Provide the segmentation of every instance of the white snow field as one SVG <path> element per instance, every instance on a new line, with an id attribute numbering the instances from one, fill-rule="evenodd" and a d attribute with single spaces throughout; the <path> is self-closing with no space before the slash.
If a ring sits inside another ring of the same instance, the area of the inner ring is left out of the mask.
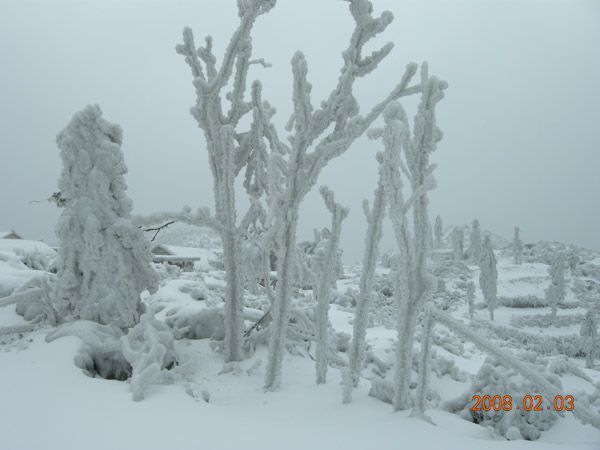
<path id="1" fill-rule="evenodd" d="M 343 404 L 340 371 L 331 363 L 326 384 L 315 385 L 314 344 L 284 358 L 282 384 L 276 392 L 263 390 L 267 345 L 258 344 L 252 356 L 241 362 L 224 365 L 223 354 L 212 349 L 218 341 L 182 337 L 186 330 L 180 327 L 175 344 L 179 362 L 159 383 L 146 388 L 143 401 L 133 402 L 129 382 L 88 377 L 73 361 L 84 346 L 77 337 L 64 337 L 47 343 L 44 338 L 53 328 L 41 321 L 32 332 L 0 334 L 0 446 L 1 450 L 138 449 L 193 448 L 228 449 L 370 449 L 375 448 L 444 449 L 600 449 L 600 430 L 583 424 L 570 413 L 557 417 L 537 440 L 508 440 L 489 426 L 483 427 L 448 411 L 444 404 L 468 392 L 487 356 L 470 343 L 465 342 L 438 324 L 433 333 L 431 388 L 426 413 L 436 425 L 410 415 L 410 410 L 393 413 L 390 405 L 368 395 L 372 380 L 393 380 L 395 337 L 393 307 L 382 294 L 372 307 L 367 335 L 371 357 L 350 404 Z M 498 296 L 500 301 L 492 324 L 477 282 L 474 319 L 469 322 L 464 293 L 465 281 L 478 280 L 478 267 L 449 262 L 450 250 L 434 251 L 431 267 L 445 283 L 445 291 L 436 291 L 434 303 L 517 357 L 530 359 L 545 374 L 543 364 L 561 358 L 557 351 L 522 353 L 526 348 L 517 340 L 520 332 L 537 337 L 549 335 L 559 338 L 580 333 L 577 321 L 564 326 L 527 326 L 518 323 L 519 318 L 550 314 L 550 307 L 522 308 L 502 306 L 502 299 L 533 295 L 543 298 L 543 289 L 549 284 L 548 265 L 537 261 L 533 254 L 520 266 L 513 265 L 509 255 L 498 252 Z M 223 291 L 223 273 L 200 261 L 193 273 L 157 264 L 162 284 L 155 294 L 144 293 L 144 302 L 158 311 L 156 318 L 177 328 L 177 321 L 209 308 L 219 308 Z M 562 396 L 573 395 L 575 409 L 585 400 L 592 411 L 598 415 L 600 371 L 584 368 L 584 357 L 564 357 L 570 369 L 554 370 L 562 385 Z M 333 294 L 330 312 L 330 339 L 351 334 L 354 311 L 349 290 L 356 292 L 361 266 L 347 267 Z M 23 280 L 38 274 L 4 252 L 0 265 L 0 285 L 14 283 L 15 273 Z M 583 302 L 577 285 L 596 280 L 581 273 L 575 277 L 566 272 L 566 303 Z M 246 295 L 247 327 L 251 326 L 267 301 L 262 295 Z M 11 305 L 0 309 L 0 328 L 26 323 Z M 314 305 L 310 291 L 297 291 L 295 307 L 307 309 Z M 558 308 L 558 318 L 584 314 L 585 308 Z M 378 265 L 376 283 L 379 289 L 386 284 L 388 270 Z M 495 392 L 496 396 L 512 395 L 515 407 L 521 401 L 515 392 Z M 502 329 L 514 331 L 514 339 L 502 340 Z M 588 271 L 595 259 L 587 258 L 579 266 Z"/>

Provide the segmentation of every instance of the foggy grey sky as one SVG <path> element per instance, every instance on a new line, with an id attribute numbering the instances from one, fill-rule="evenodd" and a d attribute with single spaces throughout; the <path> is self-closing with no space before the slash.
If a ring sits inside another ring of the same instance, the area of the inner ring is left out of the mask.
<path id="1" fill-rule="evenodd" d="M 356 93 L 363 114 L 387 95 L 399 80 L 407 63 L 428 60 L 431 73 L 449 82 L 446 98 L 438 105 L 437 120 L 445 136 L 431 160 L 437 163 L 438 188 L 430 194 L 430 217 L 440 214 L 446 226 L 468 223 L 477 217 L 484 228 L 510 239 L 515 225 L 521 226 L 523 241 L 558 240 L 600 250 L 600 176 L 600 135 L 598 130 L 600 97 L 600 2 L 593 0 L 450 0 L 374 1 L 375 14 L 390 9 L 396 19 L 370 49 L 393 40 L 395 48 L 377 71 L 358 83 Z M 188 111 L 196 99 L 189 68 L 174 49 L 185 25 L 192 27 L 198 46 L 207 33 L 214 37 L 215 53 L 219 59 L 238 21 L 234 0 L 156 1 L 84 1 L 0 0 L 0 230 L 13 229 L 27 238 L 57 242 L 53 230 L 60 211 L 48 203 L 29 204 L 30 200 L 43 200 L 56 190 L 61 164 L 54 137 L 85 104 L 99 103 L 107 120 L 121 124 L 124 132 L 123 152 L 130 172 L 126 177 L 136 213 L 213 206 L 212 184 L 203 135 Z M 274 64 L 272 68 L 253 67 L 248 80 L 262 79 L 263 97 L 276 107 L 280 136 L 292 110 L 290 58 L 297 49 L 305 52 L 316 106 L 335 85 L 341 65 L 340 52 L 346 47 L 353 25 L 346 2 L 334 0 L 279 0 L 275 10 L 257 20 L 253 35 L 254 56 Z M 361 261 L 366 225 L 361 206 L 362 198 L 372 199 L 377 180 L 376 152 L 381 150 L 381 143 L 361 139 L 323 171 L 318 184 L 328 184 L 336 193 L 337 201 L 351 208 L 341 240 L 346 262 Z M 330 226 L 330 218 L 315 187 L 301 208 L 300 240 L 312 237 L 312 228 Z M 388 226 L 382 249 L 394 247 Z M 418 99 L 405 102 L 410 115 Z"/>

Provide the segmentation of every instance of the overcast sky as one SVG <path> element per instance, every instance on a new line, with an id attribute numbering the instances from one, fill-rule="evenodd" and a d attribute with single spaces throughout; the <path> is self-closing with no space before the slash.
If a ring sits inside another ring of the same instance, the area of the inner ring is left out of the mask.
<path id="1" fill-rule="evenodd" d="M 600 112 L 600 2 L 593 0 L 403 0 L 374 0 L 375 14 L 390 9 L 396 19 L 370 49 L 392 40 L 396 47 L 375 73 L 359 82 L 356 92 L 364 114 L 396 85 L 407 63 L 428 60 L 431 73 L 450 83 L 444 100 L 438 105 L 438 125 L 445 134 L 431 160 L 437 163 L 438 188 L 430 194 L 430 217 L 440 214 L 445 225 L 467 224 L 477 217 L 484 228 L 510 239 L 515 225 L 521 226 L 523 241 L 558 240 L 600 250 Z M 61 164 L 54 137 L 84 105 L 98 102 L 107 120 L 120 124 L 124 132 L 123 150 L 129 170 L 127 180 L 135 214 L 213 205 L 212 185 L 203 136 L 188 111 L 196 99 L 189 68 L 174 49 L 185 25 L 193 28 L 198 46 L 206 34 L 213 35 L 216 55 L 220 58 L 238 21 L 235 0 L 92 1 L 0 0 L 0 230 L 13 229 L 25 237 L 56 243 L 53 230 L 60 211 L 48 203 L 35 203 L 56 191 Z M 254 56 L 274 64 L 272 68 L 253 67 L 249 79 L 261 78 L 264 98 L 277 108 L 276 123 L 283 126 L 291 113 L 291 56 L 299 49 L 307 56 L 315 106 L 335 86 L 341 65 L 340 53 L 346 46 L 354 25 L 345 2 L 337 0 L 279 0 L 275 10 L 257 20 L 253 35 Z M 366 225 L 361 207 L 362 198 L 372 199 L 377 180 L 377 167 L 374 157 L 382 143 L 361 139 L 323 171 L 318 183 L 330 185 L 340 203 L 350 207 L 341 242 L 346 262 L 361 261 Z M 329 226 L 331 220 L 316 189 L 306 199 L 301 211 L 300 240 L 312 237 L 312 228 Z M 394 246 L 390 231 L 384 238 L 384 249 Z M 407 109 L 414 109 L 415 101 L 407 101 Z"/>

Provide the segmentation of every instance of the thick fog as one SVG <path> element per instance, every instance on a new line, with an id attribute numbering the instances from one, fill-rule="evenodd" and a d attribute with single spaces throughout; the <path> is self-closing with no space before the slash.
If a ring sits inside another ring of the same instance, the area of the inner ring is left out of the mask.
<path id="1" fill-rule="evenodd" d="M 376 46 L 392 40 L 396 47 L 375 73 L 360 81 L 356 94 L 364 114 L 396 85 L 408 62 L 429 61 L 430 72 L 449 82 L 445 99 L 438 105 L 438 125 L 445 135 L 431 161 L 436 162 L 438 187 L 430 195 L 431 218 L 440 213 L 445 226 L 469 223 L 477 217 L 483 228 L 510 239 L 515 225 L 520 225 L 523 241 L 558 240 L 600 250 L 600 213 L 597 196 L 600 191 L 600 137 L 597 126 L 600 97 L 600 3 L 593 0 L 561 1 L 373 1 L 376 13 L 389 9 L 396 17 Z M 190 70 L 176 50 L 184 25 L 193 28 L 198 46 L 207 33 L 213 36 L 216 55 L 221 55 L 238 20 L 234 1 L 31 1 L 3 0 L 0 17 L 0 150 L 0 230 L 13 230 L 27 238 L 57 243 L 53 230 L 59 212 L 53 204 L 29 202 L 44 199 L 56 191 L 61 165 L 55 137 L 75 112 L 94 102 L 101 106 L 105 119 L 121 124 L 124 134 L 123 150 L 129 170 L 127 179 L 135 213 L 182 209 L 183 205 L 213 207 L 212 183 L 203 136 L 188 110 L 196 102 Z M 292 110 L 290 58 L 297 49 L 307 56 L 314 105 L 327 96 L 338 78 L 342 51 L 348 42 L 353 24 L 346 2 L 331 0 L 281 0 L 271 13 L 258 19 L 253 36 L 254 57 L 271 62 L 272 68 L 252 67 L 249 79 L 263 80 L 263 97 L 276 107 L 280 136 Z M 361 206 L 363 198 L 372 199 L 377 180 L 376 154 L 382 143 L 361 139 L 322 172 L 319 182 L 335 190 L 337 202 L 350 207 L 350 216 L 344 223 L 341 245 L 347 262 L 361 261 L 366 225 Z M 330 226 L 330 217 L 316 189 L 306 199 L 301 211 L 300 240 L 312 237 L 312 229 Z M 394 246 L 389 227 L 384 239 L 384 249 Z M 405 101 L 409 114 L 416 106 L 416 98 Z M 246 202 L 240 190 L 240 207 Z"/>

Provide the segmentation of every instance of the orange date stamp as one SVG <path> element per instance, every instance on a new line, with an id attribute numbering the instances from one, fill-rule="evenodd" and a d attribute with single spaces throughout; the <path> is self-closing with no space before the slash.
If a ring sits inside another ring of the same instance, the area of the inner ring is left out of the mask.
<path id="1" fill-rule="evenodd" d="M 502 396 L 497 395 L 495 396 L 483 395 L 485 396 L 474 395 L 472 399 L 475 403 L 472 408 L 473 411 L 502 411 L 510 411 L 514 408 L 518 410 L 522 409 L 526 411 L 542 411 L 546 410 L 563 411 L 572 411 L 574 408 L 574 399 L 572 395 L 562 396 L 558 395 L 554 397 L 553 402 L 544 404 L 542 396 L 538 395 L 533 396 L 529 395 L 524 396 L 522 403 L 513 405 L 513 401 L 512 396 L 508 395 Z"/>

